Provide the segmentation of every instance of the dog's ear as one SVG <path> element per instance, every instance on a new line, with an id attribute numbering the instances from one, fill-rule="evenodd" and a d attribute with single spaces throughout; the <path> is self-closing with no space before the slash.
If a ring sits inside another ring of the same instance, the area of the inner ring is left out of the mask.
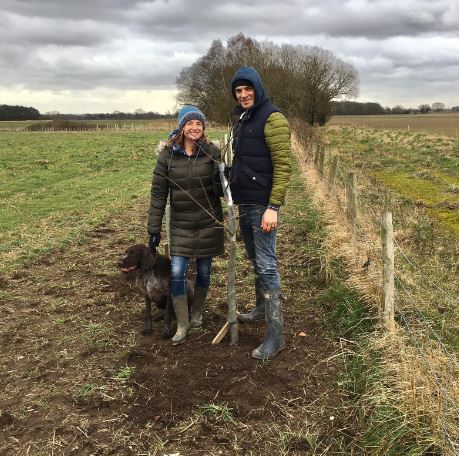
<path id="1" fill-rule="evenodd" d="M 142 271 L 142 272 L 151 270 L 154 266 L 156 261 L 155 260 L 155 256 L 148 248 L 144 248 L 142 252 L 142 256 L 140 262 L 140 267 Z"/>

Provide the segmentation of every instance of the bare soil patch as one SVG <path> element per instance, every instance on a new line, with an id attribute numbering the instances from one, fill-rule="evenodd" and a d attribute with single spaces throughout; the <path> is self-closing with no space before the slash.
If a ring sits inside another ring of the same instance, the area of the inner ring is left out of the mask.
<path id="1" fill-rule="evenodd" d="M 204 319 L 204 329 L 192 332 L 186 344 L 176 347 L 161 338 L 161 323 L 155 323 L 153 336 L 145 337 L 140 334 L 143 322 L 143 298 L 134 285 L 119 273 L 115 263 L 127 247 L 145 239 L 146 200 L 133 201 L 129 210 L 89 233 L 83 242 L 50 253 L 22 269 L 1 277 L 0 334 L 0 454 L 79 454 L 116 455 L 165 454 L 197 455 L 202 454 L 339 454 L 352 432 L 344 397 L 338 385 L 342 368 L 337 343 L 324 322 L 323 311 L 315 306 L 315 298 L 325 287 L 319 258 L 306 255 L 298 246 L 308 241 L 309 233 L 300 225 L 283 224 L 279 238 L 280 264 L 284 294 L 286 349 L 272 362 L 258 362 L 250 358 L 250 353 L 264 338 L 265 324 L 239 325 L 239 346 L 231 347 L 227 338 L 217 347 L 210 342 L 226 320 L 226 280 L 225 257 L 214 264 L 213 283 Z M 239 249 L 237 301 L 240 308 L 254 302 L 251 269 L 244 257 L 242 244 Z"/>

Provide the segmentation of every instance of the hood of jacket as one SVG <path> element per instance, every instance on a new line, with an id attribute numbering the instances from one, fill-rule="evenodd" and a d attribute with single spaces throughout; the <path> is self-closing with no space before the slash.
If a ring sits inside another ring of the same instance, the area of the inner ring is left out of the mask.
<path id="1" fill-rule="evenodd" d="M 262 81 L 256 69 L 252 67 L 246 66 L 242 66 L 237 70 L 232 79 L 231 83 L 231 87 L 233 98 L 237 99 L 235 95 L 235 83 L 239 80 L 245 80 L 249 81 L 255 90 L 255 106 L 266 100 L 266 97 Z"/>

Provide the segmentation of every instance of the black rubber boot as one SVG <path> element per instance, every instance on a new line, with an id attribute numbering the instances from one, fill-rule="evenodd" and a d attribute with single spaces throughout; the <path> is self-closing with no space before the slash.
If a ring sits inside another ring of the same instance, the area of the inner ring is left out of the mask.
<path id="1" fill-rule="evenodd" d="M 254 309 L 253 309 L 247 313 L 239 313 L 237 317 L 243 322 L 250 322 L 262 320 L 265 316 L 265 305 L 262 288 L 260 287 L 258 279 L 256 279 L 255 282 L 256 301 L 256 305 Z"/>
<path id="2" fill-rule="evenodd" d="M 253 350 L 251 356 L 256 359 L 263 360 L 271 360 L 284 348 L 285 344 L 283 336 L 283 320 L 282 305 L 279 298 L 279 289 L 274 290 L 263 290 L 265 305 L 265 310 L 267 326 L 267 333 L 264 341 L 257 349 Z"/>
<path id="3" fill-rule="evenodd" d="M 194 292 L 193 302 L 191 311 L 190 328 L 200 328 L 202 325 L 202 317 L 204 306 L 205 301 L 208 293 L 208 288 L 195 287 Z"/>
<path id="4" fill-rule="evenodd" d="M 176 333 L 172 338 L 172 345 L 178 345 L 186 341 L 187 333 L 189 328 L 188 311 L 188 299 L 186 294 L 172 297 L 173 306 L 175 311 L 177 323 L 177 329 Z"/>

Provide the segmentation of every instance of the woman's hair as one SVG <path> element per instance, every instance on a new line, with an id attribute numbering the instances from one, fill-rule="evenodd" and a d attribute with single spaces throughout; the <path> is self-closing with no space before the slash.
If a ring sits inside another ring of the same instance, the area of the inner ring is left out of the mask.
<path id="1" fill-rule="evenodd" d="M 167 146 L 170 146 L 175 143 L 179 144 L 183 149 L 184 143 L 184 129 L 182 129 L 182 130 L 171 137 L 167 142 Z M 203 131 L 203 134 L 200 139 L 205 143 L 209 143 L 209 141 L 205 134 L 205 131 Z"/>

